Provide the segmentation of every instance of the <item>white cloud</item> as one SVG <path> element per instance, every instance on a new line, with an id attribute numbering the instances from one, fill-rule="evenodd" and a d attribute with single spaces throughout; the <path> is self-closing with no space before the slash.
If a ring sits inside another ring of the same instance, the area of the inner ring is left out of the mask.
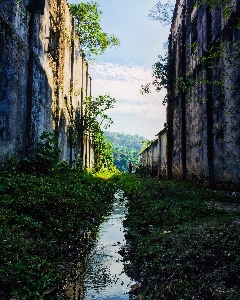
<path id="1" fill-rule="evenodd" d="M 149 133 L 152 127 L 152 132 L 156 133 L 162 129 L 160 122 L 161 120 L 165 122 L 166 108 L 161 104 L 165 94 L 165 91 L 158 92 L 152 91 L 152 93 L 142 95 L 140 92 L 141 86 L 153 80 L 151 73 L 152 69 L 139 66 L 127 65 L 120 65 L 109 63 L 100 63 L 90 66 L 91 74 L 93 80 L 92 83 L 92 92 L 93 96 L 102 95 L 108 93 L 117 100 L 114 108 L 108 114 L 119 118 L 124 115 L 125 119 L 128 114 L 132 123 L 136 124 L 135 133 L 139 134 L 148 128 Z M 121 128 L 117 131 L 124 131 L 121 122 L 117 119 L 115 124 L 121 124 Z M 141 123 L 137 121 L 141 119 Z"/>
<path id="2" fill-rule="evenodd" d="M 152 91 L 152 93 L 142 95 L 140 92 L 141 86 L 153 80 L 150 69 L 138 66 L 124 66 L 108 63 L 98 63 L 100 64 L 93 65 L 91 69 L 91 73 L 93 80 L 92 88 L 93 96 L 95 96 L 108 93 L 117 100 L 113 112 L 131 113 L 143 115 L 150 117 L 155 117 L 163 113 L 165 114 L 165 108 L 162 104 L 162 100 L 164 97 L 165 91 L 159 92 Z"/>

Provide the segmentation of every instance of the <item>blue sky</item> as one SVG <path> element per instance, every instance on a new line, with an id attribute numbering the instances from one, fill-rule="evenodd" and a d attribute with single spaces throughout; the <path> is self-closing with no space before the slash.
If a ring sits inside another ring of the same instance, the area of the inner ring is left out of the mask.
<path id="1" fill-rule="evenodd" d="M 100 56 L 98 62 L 90 66 L 90 74 L 92 78 L 92 90 L 93 96 L 102 95 L 108 93 L 117 100 L 115 107 L 107 113 L 115 121 L 109 130 L 117 132 L 123 132 L 129 134 L 137 134 L 151 140 L 156 138 L 155 135 L 162 129 L 165 122 L 166 109 L 161 103 L 164 96 L 164 91 L 159 93 L 153 92 L 147 95 L 141 95 L 140 91 L 141 85 L 151 81 L 151 77 L 152 66 L 158 59 L 158 54 L 164 54 L 163 44 L 167 41 L 169 33 L 169 26 L 163 26 L 159 22 L 150 20 L 147 16 L 148 12 L 157 2 L 157 0 L 97 0 L 103 13 L 101 19 L 101 25 L 104 31 L 110 34 L 113 34 L 119 38 L 121 43 L 120 47 L 108 49 L 104 55 Z M 80 3 L 81 1 L 68 0 L 69 3 Z"/>

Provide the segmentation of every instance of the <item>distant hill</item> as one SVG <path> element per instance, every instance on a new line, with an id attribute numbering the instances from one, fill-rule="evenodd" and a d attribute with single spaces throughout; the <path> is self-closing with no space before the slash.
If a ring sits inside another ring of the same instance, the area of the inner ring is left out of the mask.
<path id="1" fill-rule="evenodd" d="M 112 132 L 107 131 L 103 133 L 108 139 L 112 141 L 114 161 L 115 165 L 119 171 L 123 172 L 128 171 L 128 165 L 131 160 L 134 164 L 134 168 L 139 161 L 139 152 L 141 149 L 143 145 L 142 141 L 146 141 L 146 140 L 143 136 L 126 134 L 122 133 Z"/>

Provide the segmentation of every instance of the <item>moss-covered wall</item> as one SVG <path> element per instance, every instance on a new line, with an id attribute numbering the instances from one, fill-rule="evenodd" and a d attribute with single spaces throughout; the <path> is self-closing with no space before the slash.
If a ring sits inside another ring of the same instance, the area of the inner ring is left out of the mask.
<path id="1" fill-rule="evenodd" d="M 142 167 L 146 168 L 147 174 L 150 174 L 151 176 L 166 177 L 167 177 L 167 157 L 166 153 L 167 147 L 167 140 L 166 129 L 165 127 L 158 135 L 158 139 L 154 140 L 145 150 L 141 152 L 140 157 L 139 163 Z"/>
<path id="2" fill-rule="evenodd" d="M 91 79 L 88 73 L 88 66 L 83 57 L 78 36 L 74 28 L 74 23 L 66 0 L 42 0 L 36 6 L 34 1 L 22 0 L 0 1 L 0 76 L 0 154 L 2 160 L 11 155 L 20 158 L 30 152 L 36 147 L 39 137 L 43 131 L 53 131 L 58 139 L 62 160 L 70 161 L 78 157 L 82 157 L 84 162 L 88 167 L 93 164 L 93 152 L 90 146 L 89 136 L 85 137 L 81 132 L 81 118 L 83 111 L 83 99 L 91 94 Z M 78 132 L 73 139 L 71 125 L 76 119 L 76 115 L 78 119 Z"/>
<path id="3" fill-rule="evenodd" d="M 171 167 L 172 176 L 176 178 L 205 181 L 213 185 L 218 184 L 232 184 L 236 186 L 240 183 L 240 120 L 239 115 L 240 111 L 239 84 L 240 73 L 239 60 L 240 31 L 237 27 L 237 22 L 240 10 L 240 0 L 233 1 L 232 12 L 228 18 L 223 18 L 221 8 L 213 10 L 205 6 L 195 7 L 193 1 L 186 1 L 182 0 L 176 4 L 171 30 L 170 54 L 172 59 L 172 69 L 173 79 L 169 87 L 168 112 L 167 120 L 169 128 L 168 135 L 168 140 L 172 142 L 168 144 L 168 163 Z M 217 57 L 217 47 L 223 47 L 224 51 Z M 189 84 L 187 88 L 183 89 L 181 80 Z M 203 63 L 202 57 L 208 57 L 207 62 Z M 193 80 L 190 85 L 188 80 Z M 211 56 L 215 51 L 215 57 Z"/>

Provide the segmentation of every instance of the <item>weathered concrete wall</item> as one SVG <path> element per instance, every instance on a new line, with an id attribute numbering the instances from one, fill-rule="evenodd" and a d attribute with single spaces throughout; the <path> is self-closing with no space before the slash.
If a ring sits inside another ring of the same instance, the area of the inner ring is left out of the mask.
<path id="1" fill-rule="evenodd" d="M 153 176 L 157 176 L 158 175 L 159 159 L 159 146 L 158 139 L 154 141 L 151 147 L 151 155 L 152 153 L 151 162 L 151 168 L 152 166 L 151 171 Z"/>
<path id="2" fill-rule="evenodd" d="M 212 184 L 231 183 L 238 185 L 240 181 L 240 166 L 239 162 L 240 152 L 240 123 L 239 112 L 240 94 L 238 84 L 240 76 L 239 67 L 239 58 L 240 32 L 237 28 L 236 24 L 239 13 L 239 0 L 235 0 L 232 14 L 225 20 L 220 9 L 212 11 L 205 6 L 197 8 L 193 6 L 193 1 L 180 0 L 176 5 L 171 29 L 170 48 L 173 69 L 171 71 L 173 78 L 169 87 L 168 112 L 168 138 L 171 142 L 168 146 L 168 163 L 171 167 L 172 176 L 176 178 L 205 181 Z M 219 47 L 221 55 L 212 59 L 210 53 L 212 45 Z M 185 83 L 192 81 L 184 90 L 178 78 L 182 78 Z M 203 57 L 209 57 L 206 63 L 201 62 Z"/>
<path id="3" fill-rule="evenodd" d="M 167 159 L 166 150 L 167 150 L 166 146 L 167 144 L 166 129 L 163 129 L 158 135 L 158 139 L 157 139 L 150 144 L 140 155 L 139 165 L 145 167 L 148 174 L 152 176 L 166 177 L 167 175 Z"/>
<path id="4" fill-rule="evenodd" d="M 158 136 L 159 154 L 159 158 L 158 177 L 163 178 L 167 177 L 167 133 L 166 128 L 159 132 Z"/>
<path id="5" fill-rule="evenodd" d="M 20 13 L 21 8 L 12 1 L 7 1 L 3 2 L 0 2 L 0 154 L 1 156 L 13 154 L 22 155 L 24 151 L 26 140 L 26 129 L 27 93 L 28 62 L 29 58 L 28 43 L 28 15 L 24 10 Z"/>
<path id="6" fill-rule="evenodd" d="M 67 4 L 66 0 L 38 1 L 22 1 L 13 0 L 0 2 L 0 19 L 1 25 L 0 36 L 0 70 L 1 74 L 0 87 L 0 134 L 1 160 L 10 155 L 21 157 L 32 151 L 36 147 L 39 137 L 43 131 L 53 131 L 58 140 L 61 151 L 61 159 L 69 161 L 82 156 L 85 166 L 92 166 L 94 160 L 90 137 L 85 135 L 81 131 L 81 120 L 84 108 L 83 101 L 85 97 L 91 95 L 91 79 L 88 73 L 88 66 L 82 55 L 79 39 L 74 28 L 74 23 Z M 73 136 L 73 125 L 76 120 L 78 128 L 76 137 Z"/>

